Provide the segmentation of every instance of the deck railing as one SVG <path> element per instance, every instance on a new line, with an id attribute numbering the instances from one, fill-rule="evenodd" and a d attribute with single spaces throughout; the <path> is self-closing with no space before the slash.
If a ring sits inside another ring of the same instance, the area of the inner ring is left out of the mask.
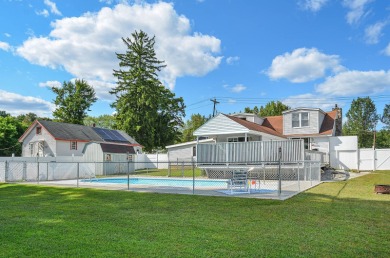
<path id="1" fill-rule="evenodd" d="M 305 150 L 305 160 L 312 161 L 319 161 L 322 165 L 325 164 L 329 164 L 329 153 L 321 152 L 319 151 Z"/>
<path id="2" fill-rule="evenodd" d="M 286 140 L 284 141 L 263 141 L 241 142 L 228 142 L 220 143 L 198 144 L 197 148 L 197 163 L 204 163 L 222 164 L 233 163 L 252 163 L 268 161 L 272 162 L 279 160 L 279 148 L 281 148 L 281 161 L 286 162 L 304 161 L 304 144 L 303 140 Z"/>

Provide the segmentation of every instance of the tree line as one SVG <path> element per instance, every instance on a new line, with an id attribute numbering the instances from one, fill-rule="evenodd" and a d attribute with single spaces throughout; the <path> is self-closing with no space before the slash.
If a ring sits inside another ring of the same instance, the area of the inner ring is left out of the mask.
<path id="1" fill-rule="evenodd" d="M 61 86 L 50 88 L 56 96 L 53 102 L 56 107 L 52 115 L 54 121 L 100 127 L 110 129 L 117 129 L 125 131 L 143 145 L 146 152 L 164 148 L 167 145 L 194 140 L 193 132 L 209 120 L 212 116 L 206 117 L 199 114 L 193 114 L 184 124 L 185 106 L 183 98 L 175 96 L 158 78 L 158 74 L 166 67 L 165 62 L 158 59 L 154 49 L 155 37 L 149 37 L 143 30 L 132 33 L 130 38 L 121 38 L 127 48 L 125 53 L 116 53 L 119 64 L 119 70 L 113 70 L 113 74 L 117 81 L 115 87 L 109 92 L 117 98 L 110 106 L 115 109 L 114 115 L 103 115 L 96 117 L 87 116 L 87 112 L 97 100 L 96 94 L 92 86 L 82 79 L 65 82 Z M 390 104 L 386 105 L 382 115 L 378 115 L 374 104 L 370 98 L 358 98 L 352 102 L 351 109 L 346 113 L 347 120 L 343 125 L 343 135 L 359 135 L 359 147 L 372 147 L 373 143 L 377 147 L 390 147 Z M 17 141 L 30 124 L 37 119 L 52 120 L 48 118 L 39 118 L 34 112 L 14 117 L 4 111 L 0 111 L 0 156 L 21 155 L 21 148 Z M 243 112 L 256 114 L 263 117 L 281 115 L 283 111 L 291 108 L 279 101 L 272 101 L 263 106 L 246 107 Z M 386 126 L 378 132 L 374 131 L 379 120 Z"/>

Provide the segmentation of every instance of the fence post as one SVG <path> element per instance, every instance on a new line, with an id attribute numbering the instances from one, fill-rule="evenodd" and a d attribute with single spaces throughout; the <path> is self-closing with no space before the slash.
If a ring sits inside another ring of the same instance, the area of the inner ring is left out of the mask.
<path id="1" fill-rule="evenodd" d="M 27 178 L 27 164 L 25 160 L 23 163 L 23 179 L 26 180 Z"/>
<path id="2" fill-rule="evenodd" d="M 192 162 L 192 166 L 193 180 L 193 194 L 195 194 L 195 167 L 193 159 Z"/>
<path id="3" fill-rule="evenodd" d="M 280 146 L 278 150 L 279 155 L 279 159 L 278 172 L 278 195 L 280 198 L 281 194 L 281 187 L 282 189 L 281 184 L 281 159 L 282 149 Z"/>
<path id="4" fill-rule="evenodd" d="M 127 182 L 128 190 L 130 190 L 130 175 L 129 164 L 130 164 L 128 159 L 127 166 L 127 172 L 128 170 L 127 177 Z"/>
<path id="5" fill-rule="evenodd" d="M 9 161 L 5 160 L 5 168 L 4 181 L 7 182 L 8 178 L 8 162 Z"/>
<path id="6" fill-rule="evenodd" d="M 37 163 L 37 182 L 39 185 L 39 166 L 40 168 L 39 164 L 39 160 Z"/>
<path id="7" fill-rule="evenodd" d="M 182 171 L 182 177 L 184 177 L 184 161 L 182 161 L 181 169 Z"/>
<path id="8" fill-rule="evenodd" d="M 312 187 L 312 166 L 311 162 L 309 162 L 309 166 L 310 176 L 310 181 Z"/>
<path id="9" fill-rule="evenodd" d="M 79 162 L 77 162 L 77 187 L 79 187 Z"/>
<path id="10" fill-rule="evenodd" d="M 300 163 L 298 160 L 297 164 L 298 168 L 297 167 L 298 174 L 298 178 L 297 176 L 298 180 L 298 190 L 300 193 Z"/>

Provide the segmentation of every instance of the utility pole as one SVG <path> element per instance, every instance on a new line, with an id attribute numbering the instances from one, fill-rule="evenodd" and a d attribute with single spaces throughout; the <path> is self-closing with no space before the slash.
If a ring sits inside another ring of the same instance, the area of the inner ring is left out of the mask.
<path id="1" fill-rule="evenodd" d="M 215 116 L 216 110 L 216 104 L 217 104 L 221 103 L 217 101 L 215 97 L 213 98 L 215 99 L 210 99 L 210 101 L 212 101 L 214 103 L 213 108 L 213 118 Z"/>

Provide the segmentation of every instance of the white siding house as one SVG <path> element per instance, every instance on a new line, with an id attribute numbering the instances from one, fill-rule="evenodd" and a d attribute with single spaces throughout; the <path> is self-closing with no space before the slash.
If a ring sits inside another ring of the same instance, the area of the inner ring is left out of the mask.
<path id="1" fill-rule="evenodd" d="M 261 153 L 262 157 L 271 157 L 275 158 L 277 155 L 266 153 L 266 150 L 253 150 L 254 146 L 280 146 L 287 146 L 285 151 L 292 152 L 287 157 L 290 161 L 304 156 L 303 153 L 304 149 L 321 152 L 325 154 L 329 154 L 329 145 L 330 137 L 341 135 L 341 128 L 342 122 L 341 109 L 336 106 L 332 111 L 325 112 L 318 108 L 297 108 L 286 111 L 280 116 L 262 117 L 252 114 L 242 113 L 230 115 L 220 114 L 211 119 L 199 128 L 193 132 L 198 140 L 205 138 L 215 140 L 214 147 L 212 143 L 206 144 L 202 144 L 202 148 L 197 148 L 209 152 L 206 154 L 198 155 L 206 158 L 213 154 L 215 162 L 219 160 L 218 155 L 222 157 L 234 156 L 236 160 L 242 160 L 249 157 L 258 157 L 252 153 Z M 189 145 L 177 145 L 169 146 L 168 151 L 170 149 L 177 153 L 183 153 Z M 301 147 L 298 143 L 291 144 L 281 143 L 290 140 L 300 140 L 303 144 Z M 269 142 L 274 140 L 275 144 L 248 144 L 251 142 Z M 210 149 L 205 146 L 210 144 Z M 278 148 L 270 148 L 274 151 Z M 239 145 L 233 143 L 244 143 Z"/>
<path id="2" fill-rule="evenodd" d="M 178 144 L 166 146 L 166 148 L 168 151 L 168 160 L 173 162 L 178 161 L 176 162 L 182 161 L 189 162 L 196 161 L 197 153 L 197 145 L 199 144 L 216 142 L 212 139 L 206 139 L 204 140 L 187 142 L 185 143 Z"/>
<path id="3" fill-rule="evenodd" d="M 19 139 L 22 144 L 22 157 L 39 157 L 50 156 L 54 157 L 61 156 L 77 156 L 84 157 L 84 161 L 125 161 L 129 159 L 133 159 L 132 155 L 142 152 L 142 146 L 131 137 L 122 131 L 98 128 L 79 125 L 41 120 L 36 120 Z"/>

